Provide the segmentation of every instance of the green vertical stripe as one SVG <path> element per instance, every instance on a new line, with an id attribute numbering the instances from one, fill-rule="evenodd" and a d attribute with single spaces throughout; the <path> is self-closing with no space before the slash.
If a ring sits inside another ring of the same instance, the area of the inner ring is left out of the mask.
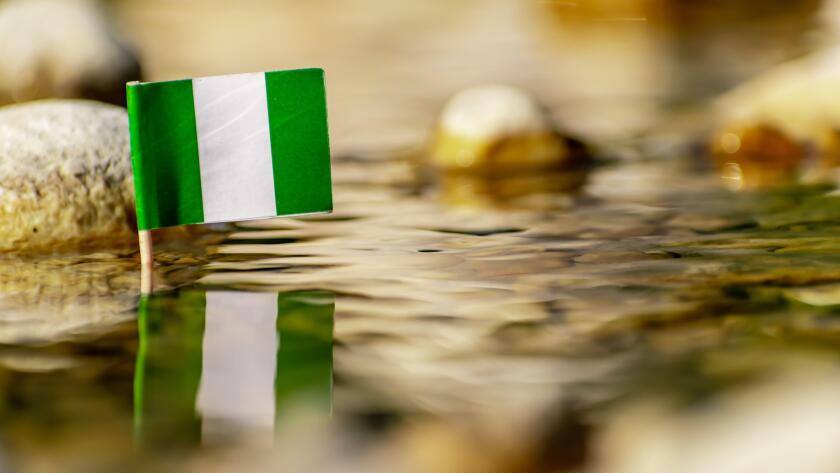
<path id="1" fill-rule="evenodd" d="M 138 325 L 139 345 L 134 376 L 134 429 L 135 441 L 139 447 L 164 448 L 175 448 L 189 446 L 200 442 L 201 424 L 196 412 L 196 399 L 201 380 L 205 303 L 205 294 L 198 291 L 181 291 L 172 293 L 161 293 L 141 296 L 138 312 Z"/>
<path id="2" fill-rule="evenodd" d="M 286 215 L 330 211 L 332 207 L 329 140 L 328 136 L 326 104 L 323 69 L 303 69 L 265 73 L 271 145 L 274 174 L 277 215 Z"/>
<path id="3" fill-rule="evenodd" d="M 127 88 L 127 102 L 129 116 L 138 226 L 142 230 L 177 225 L 204 222 L 195 114 L 191 79 L 167 82 L 130 84 Z"/>
<path id="4" fill-rule="evenodd" d="M 289 415 L 305 405 L 328 414 L 332 411 L 333 360 L 334 294 L 327 291 L 312 290 L 314 291 L 297 291 L 278 294 L 278 303 L 277 326 L 280 341 L 275 376 L 275 429 L 279 428 Z"/>

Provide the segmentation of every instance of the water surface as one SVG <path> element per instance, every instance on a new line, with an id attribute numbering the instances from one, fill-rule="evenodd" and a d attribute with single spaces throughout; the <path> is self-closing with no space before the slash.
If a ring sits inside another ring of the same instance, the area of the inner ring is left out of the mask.
<path id="1" fill-rule="evenodd" d="M 457 177 L 421 182 L 413 160 L 398 157 L 372 160 L 335 159 L 337 211 L 333 215 L 252 222 L 159 243 L 155 294 L 141 297 L 136 251 L 129 247 L 94 254 L 7 258 L 0 265 L 0 288 L 3 294 L 0 358 L 0 448 L 11 471 L 104 471 L 116 469 L 200 469 L 209 461 L 217 468 L 340 465 L 362 469 L 371 462 L 383 469 L 423 463 L 411 455 L 429 450 L 428 442 L 451 444 L 449 455 L 473 469 L 478 446 L 506 445 L 492 465 L 537 471 L 593 461 L 593 446 L 612 425 L 611 413 L 635 398 L 668 395 L 688 406 L 728 394 L 797 360 L 808 365 L 837 359 L 840 252 L 835 236 L 840 207 L 828 186 L 794 186 L 753 193 L 732 193 L 692 159 L 642 160 L 600 165 L 574 178 L 576 186 L 545 188 Z"/>

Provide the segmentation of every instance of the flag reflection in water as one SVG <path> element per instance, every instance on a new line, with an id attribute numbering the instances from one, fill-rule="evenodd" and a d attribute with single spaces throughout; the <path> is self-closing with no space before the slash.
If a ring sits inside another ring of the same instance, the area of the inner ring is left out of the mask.
<path id="1" fill-rule="evenodd" d="M 140 302 L 138 320 L 140 338 L 134 381 L 134 428 L 137 444 L 152 448 L 174 448 L 231 441 L 242 441 L 273 444 L 273 433 L 292 411 L 329 415 L 332 403 L 332 343 L 334 300 L 332 293 L 321 291 L 298 291 L 285 293 L 183 290 L 144 296 Z"/>

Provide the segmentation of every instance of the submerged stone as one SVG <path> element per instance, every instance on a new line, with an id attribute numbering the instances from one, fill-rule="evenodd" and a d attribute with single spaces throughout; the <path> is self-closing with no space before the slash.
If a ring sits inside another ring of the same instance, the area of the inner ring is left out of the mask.
<path id="1" fill-rule="evenodd" d="M 431 152 L 431 159 L 439 167 L 450 170 L 466 170 L 484 173 L 506 173 L 549 168 L 571 163 L 580 150 L 578 146 L 558 134 L 535 99 L 520 89 L 499 85 L 488 85 L 465 90 L 455 95 L 445 107 L 441 115 Z"/>
<path id="2" fill-rule="evenodd" d="M 73 1 L 51 0 L 14 0 L 0 3 L 0 64 L 0 104 L 54 97 L 95 99 L 121 105 L 125 104 L 125 82 L 140 79 L 140 67 L 136 55 L 116 34 L 93 1 L 83 0 Z"/>
<path id="3" fill-rule="evenodd" d="M 759 122 L 770 123 L 799 140 L 818 141 L 823 129 L 840 126 L 840 111 L 836 105 L 839 98 L 836 84 L 840 77 L 840 48 L 835 46 L 776 66 L 740 85 L 717 100 L 715 110 L 719 122 Z"/>
<path id="4" fill-rule="evenodd" d="M 776 128 L 767 125 L 759 124 L 744 126 L 732 126 L 721 129 L 713 135 L 709 146 L 712 158 L 725 184 L 733 190 L 742 190 L 768 187 L 791 182 L 796 178 L 800 166 L 805 156 L 805 148 Z"/>
<path id="5" fill-rule="evenodd" d="M 113 106 L 94 102 L 71 100 L 48 100 L 0 108 L 0 251 L 50 249 L 66 245 L 88 244 L 101 239 L 132 238 L 134 217 L 133 188 L 126 110 Z"/>

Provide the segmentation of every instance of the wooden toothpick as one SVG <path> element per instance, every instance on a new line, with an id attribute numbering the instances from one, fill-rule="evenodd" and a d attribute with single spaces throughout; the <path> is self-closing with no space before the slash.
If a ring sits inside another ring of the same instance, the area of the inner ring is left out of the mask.
<path id="1" fill-rule="evenodd" d="M 153 290 L 153 271 L 154 261 L 152 236 L 150 230 L 139 230 L 138 235 L 140 252 L 141 266 L 141 294 L 150 294 Z"/>

